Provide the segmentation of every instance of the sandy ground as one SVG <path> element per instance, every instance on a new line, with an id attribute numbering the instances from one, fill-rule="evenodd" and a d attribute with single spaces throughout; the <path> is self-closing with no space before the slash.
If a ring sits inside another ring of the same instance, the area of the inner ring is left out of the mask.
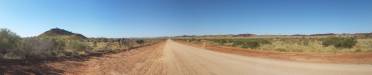
<path id="1" fill-rule="evenodd" d="M 280 52 L 269 50 L 258 50 L 242 48 L 225 46 L 211 45 L 204 45 L 204 46 L 200 44 L 190 43 L 182 41 L 176 41 L 179 43 L 185 44 L 191 46 L 200 48 L 204 48 L 209 50 L 214 51 L 225 53 L 240 55 L 250 57 L 254 57 L 265 58 L 276 59 L 292 61 L 300 62 L 319 63 L 329 63 L 348 64 L 372 64 L 372 52 L 367 52 L 351 53 L 353 52 L 347 53 L 322 53 L 302 52 Z"/>
<path id="2" fill-rule="evenodd" d="M 170 70 L 169 74 L 172 75 L 368 75 L 372 74 L 372 65 L 367 65 L 345 64 L 330 64 L 308 63 L 288 61 L 269 59 L 249 57 L 230 54 L 221 53 L 188 46 L 181 44 L 168 40 L 166 45 L 164 49 L 165 58 L 167 59 L 168 67 Z"/>
<path id="3" fill-rule="evenodd" d="M 159 60 L 163 53 L 162 53 L 165 42 L 154 45 L 150 46 L 149 46 L 119 53 L 115 54 L 111 54 L 100 57 L 95 57 L 88 60 L 82 62 L 80 61 L 69 61 L 59 62 L 48 64 L 51 66 L 55 68 L 55 69 L 59 69 L 64 70 L 63 75 L 166 75 L 165 70 L 166 72 L 165 68 L 164 63 Z"/>
<path id="4" fill-rule="evenodd" d="M 229 53 L 218 52 L 190 46 L 175 42 L 171 40 L 166 40 L 168 41 L 162 43 L 151 46 L 136 49 L 129 52 L 123 52 L 115 54 L 106 55 L 102 57 L 96 57 L 82 62 L 70 61 L 59 62 L 48 64 L 57 69 L 65 70 L 62 74 L 69 75 L 372 75 L 372 65 L 364 64 L 337 64 L 315 63 L 310 63 L 289 61 L 283 60 L 260 58 L 245 56 L 238 55 Z"/>

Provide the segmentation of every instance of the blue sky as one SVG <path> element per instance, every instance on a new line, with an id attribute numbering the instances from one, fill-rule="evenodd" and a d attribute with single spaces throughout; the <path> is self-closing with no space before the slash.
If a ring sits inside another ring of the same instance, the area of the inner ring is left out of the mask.
<path id="1" fill-rule="evenodd" d="M 143 37 L 166 36 L 182 35 L 186 34 L 190 35 L 211 34 L 235 34 L 244 33 L 267 34 L 302 34 L 325 33 L 345 33 L 372 32 L 372 0 L 0 0 L 0 28 L 7 28 L 24 37 L 31 36 L 36 36 L 47 30 L 57 27 L 79 33 L 91 37 Z"/>

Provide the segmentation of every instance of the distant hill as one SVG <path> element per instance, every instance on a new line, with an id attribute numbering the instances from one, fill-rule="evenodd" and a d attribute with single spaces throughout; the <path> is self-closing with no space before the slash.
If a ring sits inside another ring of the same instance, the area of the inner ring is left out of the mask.
<path id="1" fill-rule="evenodd" d="M 58 28 L 55 28 L 51 29 L 39 35 L 38 37 L 58 37 L 70 39 L 85 39 L 88 38 L 84 36 L 84 35 L 76 33 L 71 32 L 63 29 Z"/>

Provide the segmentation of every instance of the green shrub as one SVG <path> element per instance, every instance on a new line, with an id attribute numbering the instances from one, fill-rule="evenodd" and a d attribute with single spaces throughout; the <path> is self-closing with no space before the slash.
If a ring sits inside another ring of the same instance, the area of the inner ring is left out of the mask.
<path id="1" fill-rule="evenodd" d="M 260 45 L 266 44 L 270 44 L 271 42 L 265 39 L 213 39 L 215 40 L 210 40 L 213 42 L 219 45 L 226 45 L 232 43 L 232 46 L 236 47 L 247 48 L 256 48 L 260 47 Z"/>
<path id="2" fill-rule="evenodd" d="M 85 55 L 85 53 L 86 53 L 89 48 L 90 50 L 90 48 L 87 43 L 82 42 L 77 40 L 69 40 L 65 42 L 65 51 L 67 52 L 66 56 L 74 56 Z"/>
<path id="3" fill-rule="evenodd" d="M 79 41 L 73 40 L 69 41 L 67 41 L 66 44 L 65 43 L 67 49 L 72 49 L 80 51 L 86 50 L 88 47 L 89 46 L 85 43 Z"/>
<path id="4" fill-rule="evenodd" d="M 283 48 L 278 48 L 280 49 L 275 49 L 276 51 L 283 52 L 287 52 L 289 51 Z"/>
<path id="5" fill-rule="evenodd" d="M 361 38 L 341 37 L 325 37 L 327 38 L 320 37 L 317 37 L 313 38 L 242 38 L 236 39 L 230 38 L 214 39 L 201 39 L 203 40 L 208 40 L 208 43 L 211 45 L 225 46 L 236 47 L 245 48 L 249 48 L 257 50 L 275 51 L 286 52 L 318 52 L 322 53 L 322 52 L 326 53 L 351 52 L 372 52 L 372 39 L 368 38 Z M 194 42 L 198 42 L 197 40 L 201 40 L 199 39 L 188 39 L 186 40 L 191 42 L 190 43 Z M 197 44 L 202 44 L 200 42 Z"/>
<path id="6" fill-rule="evenodd" d="M 18 56 L 22 56 L 23 58 L 30 59 L 37 59 L 41 58 L 55 57 L 57 52 L 63 52 L 63 44 L 59 44 L 62 42 L 50 39 L 46 39 L 32 38 L 28 38 L 23 40 L 21 45 L 19 46 L 18 47 L 18 51 L 14 51 L 17 52 L 18 52 Z"/>
<path id="7" fill-rule="evenodd" d="M 225 39 L 217 39 L 215 40 L 211 40 L 214 42 L 220 45 L 225 45 L 223 44 L 227 43 L 231 42 Z"/>
<path id="8" fill-rule="evenodd" d="M 322 45 L 327 47 L 328 46 L 333 46 L 337 48 L 352 48 L 357 42 L 358 41 L 354 38 L 349 38 L 335 37 L 329 37 L 322 40 Z"/>
<path id="9" fill-rule="evenodd" d="M 0 59 L 43 59 L 53 57 L 72 57 L 84 55 L 88 54 L 87 52 L 91 53 L 92 51 L 96 51 L 105 50 L 101 52 L 109 52 L 113 50 L 117 50 L 118 51 L 124 49 L 122 48 L 126 48 L 128 49 L 140 46 L 145 44 L 154 43 L 161 40 L 145 39 L 139 39 L 135 40 L 129 39 L 115 39 L 105 38 L 87 39 L 89 40 L 83 39 L 75 39 L 71 38 L 68 36 L 47 36 L 26 38 L 22 38 L 17 35 L 14 33 L 6 29 L 0 29 Z M 98 49 L 100 50 L 93 50 L 93 48 Z M 89 43 L 92 43 L 92 46 L 89 45 Z"/>
<path id="10" fill-rule="evenodd" d="M 239 39 L 231 41 L 233 42 L 233 46 L 240 46 L 242 48 L 257 48 L 261 46 L 259 45 L 266 44 L 270 44 L 270 41 L 262 39 Z"/>
<path id="11" fill-rule="evenodd" d="M 19 36 L 12 32 L 7 29 L 0 29 L 0 50 L 2 51 L 6 50 L 11 49 L 17 46 L 17 44 L 20 40 L 21 38 Z"/>
<path id="12" fill-rule="evenodd" d="M 0 29 L 0 57 L 2 58 L 6 57 L 11 58 L 19 58 L 17 57 L 13 57 L 17 55 L 14 54 L 11 54 L 9 53 L 15 50 L 16 50 L 17 46 L 19 43 L 21 39 L 19 36 L 7 29 Z"/>
<path id="13" fill-rule="evenodd" d="M 88 46 L 78 40 L 71 40 L 65 39 L 62 37 L 42 37 L 22 38 L 20 37 L 14 33 L 6 29 L 0 29 L 0 58 L 5 59 L 42 59 L 51 57 L 72 56 L 78 55 L 84 53 Z M 71 50 L 69 51 L 65 50 L 67 49 Z"/>
<path id="14" fill-rule="evenodd" d="M 145 41 L 143 40 L 136 40 L 137 45 L 138 44 L 142 44 L 141 45 L 145 43 Z"/>

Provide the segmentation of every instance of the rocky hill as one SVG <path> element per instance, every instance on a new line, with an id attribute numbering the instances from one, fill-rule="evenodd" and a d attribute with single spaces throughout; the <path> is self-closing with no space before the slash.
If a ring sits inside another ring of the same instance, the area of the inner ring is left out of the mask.
<path id="1" fill-rule="evenodd" d="M 63 29 L 58 28 L 54 28 L 52 29 L 51 29 L 39 35 L 38 37 L 61 37 L 65 38 L 80 39 L 85 39 L 88 38 L 83 35 L 78 33 L 74 33 Z"/>

